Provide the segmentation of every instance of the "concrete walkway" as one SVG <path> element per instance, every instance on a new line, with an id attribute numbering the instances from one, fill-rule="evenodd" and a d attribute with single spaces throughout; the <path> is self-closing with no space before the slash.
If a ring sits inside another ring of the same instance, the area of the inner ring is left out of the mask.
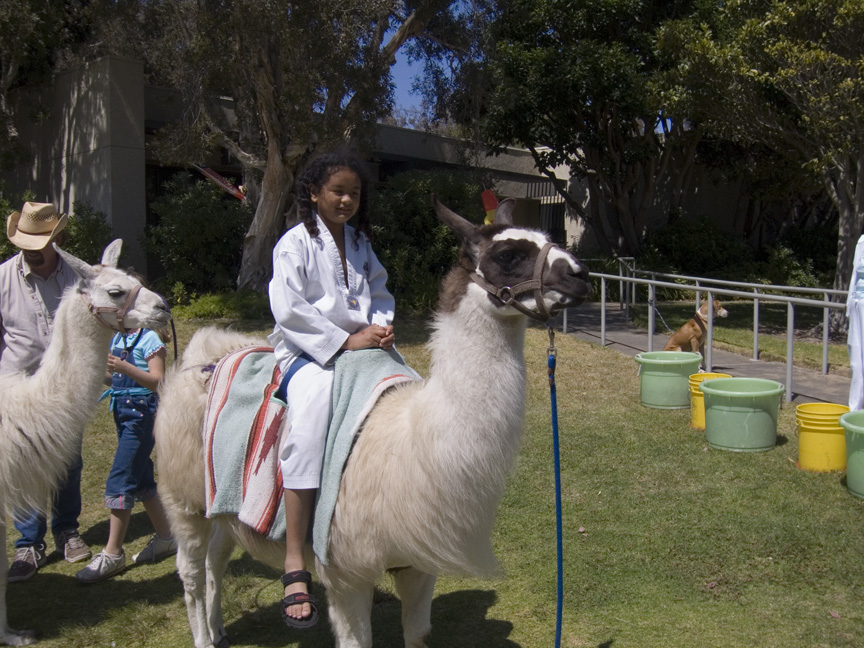
<path id="1" fill-rule="evenodd" d="M 795 404 L 813 402 L 847 403 L 850 383 L 849 377 L 830 373 L 826 376 L 818 370 L 795 366 L 792 373 L 791 402 Z M 786 385 L 786 363 L 762 361 L 714 348 L 712 352 L 712 371 L 729 374 L 736 377 L 752 377 L 770 379 Z M 606 319 L 606 347 L 632 357 L 637 354 L 648 350 L 648 330 L 636 328 L 625 320 L 624 311 L 619 309 L 618 303 L 607 304 Z M 601 308 L 598 302 L 589 302 L 567 312 L 567 333 L 598 345 L 601 345 Z M 670 335 L 658 320 L 657 326 L 664 328 L 654 336 L 653 351 L 661 351 Z M 558 316 L 559 330 L 563 318 Z"/>

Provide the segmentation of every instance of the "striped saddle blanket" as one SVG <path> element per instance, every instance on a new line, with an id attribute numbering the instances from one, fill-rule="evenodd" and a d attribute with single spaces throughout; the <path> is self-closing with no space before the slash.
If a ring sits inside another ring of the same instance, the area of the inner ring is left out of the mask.
<path id="1" fill-rule="evenodd" d="M 279 465 L 280 431 L 286 408 L 284 403 L 273 397 L 282 378 L 271 347 L 248 347 L 228 355 L 218 363 L 211 378 L 203 431 L 207 517 L 225 514 L 238 515 L 240 521 L 272 539 L 284 537 L 284 512 L 281 505 L 282 486 Z"/>
<path id="2" fill-rule="evenodd" d="M 203 429 L 207 514 L 208 518 L 225 514 L 237 515 L 240 521 L 273 540 L 284 538 L 285 528 L 284 510 L 282 506 L 282 478 L 279 464 L 280 432 L 286 409 L 285 403 L 274 396 L 282 377 L 270 347 L 251 347 L 229 354 L 218 363 L 211 379 Z M 325 450 L 313 524 L 313 548 L 319 559 L 326 565 L 330 523 L 335 506 L 341 476 L 358 432 L 378 398 L 393 386 L 421 379 L 395 350 L 369 349 L 342 353 L 335 363 L 332 415 Z"/>

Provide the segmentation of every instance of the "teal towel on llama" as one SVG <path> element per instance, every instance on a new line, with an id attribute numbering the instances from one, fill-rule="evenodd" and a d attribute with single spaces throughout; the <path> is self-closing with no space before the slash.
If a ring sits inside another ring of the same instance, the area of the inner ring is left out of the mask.
<path id="1" fill-rule="evenodd" d="M 343 353 L 336 361 L 333 395 L 333 411 L 327 439 L 313 525 L 313 550 L 321 563 L 327 566 L 330 523 L 334 511 L 342 473 L 358 431 L 381 394 L 397 384 L 422 379 L 415 371 L 406 365 L 401 355 L 394 350 L 367 349 Z"/>

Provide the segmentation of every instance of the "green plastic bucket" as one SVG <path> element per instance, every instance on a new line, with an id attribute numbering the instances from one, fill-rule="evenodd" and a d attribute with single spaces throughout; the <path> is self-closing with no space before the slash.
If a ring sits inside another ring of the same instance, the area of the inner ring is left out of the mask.
<path id="1" fill-rule="evenodd" d="M 733 377 L 729 378 L 718 378 L 702 383 L 700 387 L 704 395 L 706 440 L 712 448 L 741 452 L 769 451 L 776 445 L 777 423 L 781 395 L 786 391 L 784 385 L 776 381 L 757 378 Z"/>
<path id="2" fill-rule="evenodd" d="M 864 498 L 864 411 L 858 410 L 849 412 L 840 416 L 839 423 L 845 429 L 846 452 L 846 478 L 848 491 L 853 495 L 860 498 Z"/>
<path id="3" fill-rule="evenodd" d="M 697 372 L 702 358 L 698 353 L 675 351 L 640 352 L 635 358 L 640 365 L 640 379 L 641 403 L 648 407 L 664 409 L 684 409 L 690 407 L 689 376 Z"/>

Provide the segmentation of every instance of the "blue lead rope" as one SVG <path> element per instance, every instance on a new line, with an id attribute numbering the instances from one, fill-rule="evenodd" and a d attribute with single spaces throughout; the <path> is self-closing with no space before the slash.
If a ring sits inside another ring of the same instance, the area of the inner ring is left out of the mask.
<path id="1" fill-rule="evenodd" d="M 550 392 L 553 438 L 554 471 L 555 477 L 556 530 L 557 568 L 557 603 L 555 648 L 560 648 L 561 638 L 563 598 L 563 549 L 560 459 L 557 408 L 555 378 L 556 359 L 557 351 L 554 345 L 554 329 L 548 326 L 550 345 L 547 350 L 548 358 L 548 371 Z"/>

